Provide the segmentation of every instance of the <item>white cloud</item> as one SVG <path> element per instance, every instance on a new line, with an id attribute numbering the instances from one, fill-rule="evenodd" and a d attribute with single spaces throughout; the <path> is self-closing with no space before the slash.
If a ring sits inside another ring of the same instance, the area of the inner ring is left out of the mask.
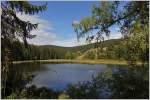
<path id="1" fill-rule="evenodd" d="M 79 24 L 79 21 L 74 20 L 73 23 L 74 24 Z"/>
<path id="2" fill-rule="evenodd" d="M 36 37 L 32 39 L 28 39 L 29 43 L 39 45 L 44 45 L 49 44 L 54 41 L 56 40 L 54 39 L 58 39 L 57 38 L 55 33 L 46 32 L 42 30 L 37 31 L 39 32 L 35 31 L 30 32 L 34 34 L 35 32 L 36 36 Z"/>
<path id="3" fill-rule="evenodd" d="M 52 32 L 53 28 L 51 24 L 48 20 L 42 19 L 38 16 L 36 15 L 27 15 L 18 13 L 17 16 L 21 19 L 25 21 L 31 21 L 29 22 L 36 24 L 34 23 L 39 23 L 38 28 L 38 29 L 31 31 L 31 35 L 32 34 L 36 35 L 36 37 L 32 39 L 28 39 L 28 41 L 30 44 L 43 45 L 55 45 L 69 47 L 82 45 L 86 44 L 85 39 L 86 38 L 81 38 L 79 43 L 78 41 L 77 43 L 77 41 L 76 37 L 72 38 L 70 38 L 64 39 L 63 36 L 58 35 L 58 33 L 54 33 Z M 118 33 L 118 28 L 116 27 L 115 26 L 114 31 L 111 32 L 109 40 L 110 39 L 116 39 L 121 37 L 121 33 L 119 31 Z M 107 40 L 107 37 L 104 36 L 105 40 Z M 78 23 L 78 21 L 74 21 L 74 23 Z"/>
<path id="4" fill-rule="evenodd" d="M 68 39 L 58 40 L 52 42 L 51 44 L 54 44 L 58 46 L 70 47 L 82 45 L 86 44 L 85 41 L 86 40 L 81 39 L 80 42 L 79 41 L 78 43 L 76 38 L 72 38 Z"/>
<path id="5" fill-rule="evenodd" d="M 63 39 L 62 37 L 64 36 L 57 36 L 58 33 L 54 33 L 52 32 L 53 28 L 49 21 L 42 19 L 38 16 L 36 15 L 27 15 L 18 13 L 17 16 L 21 19 L 25 21 L 29 21 L 34 24 L 37 23 L 39 23 L 38 28 L 38 29 L 31 31 L 31 35 L 32 34 L 36 35 L 36 37 L 32 39 L 28 39 L 28 41 L 30 44 L 41 45 L 55 45 L 69 47 L 81 45 L 85 44 L 85 41 L 81 39 L 81 41 L 79 42 L 77 42 L 76 37 L 67 39 Z"/>
<path id="6" fill-rule="evenodd" d="M 122 37 L 122 34 L 119 32 L 114 33 L 110 34 L 110 39 L 118 39 Z"/>
<path id="7" fill-rule="evenodd" d="M 25 14 L 17 13 L 17 16 L 21 19 L 25 21 L 29 21 L 34 24 L 39 23 L 38 28 L 39 29 L 45 29 L 52 30 L 52 26 L 48 20 L 41 19 L 38 15 L 29 15 Z"/>
<path id="8" fill-rule="evenodd" d="M 51 42 L 56 40 L 57 38 L 56 33 L 51 32 L 53 28 L 52 27 L 52 26 L 48 20 L 41 19 L 39 16 L 35 15 L 30 15 L 22 14 L 18 13 L 17 16 L 21 19 L 25 21 L 29 21 L 34 24 L 36 23 L 40 23 L 38 24 L 38 28 L 36 30 L 32 30 L 31 33 L 32 34 L 36 35 L 36 37 L 32 39 L 28 39 L 28 42 L 32 44 L 41 45 L 43 45 L 51 43 Z"/>
<path id="9" fill-rule="evenodd" d="M 81 42 L 77 42 L 76 36 L 75 38 L 68 39 L 62 40 L 57 40 L 50 43 L 55 45 L 62 46 L 69 47 L 76 46 L 83 45 L 87 44 L 85 40 L 85 38 L 81 38 L 80 41 Z M 114 32 L 116 33 L 111 33 L 109 39 L 116 39 L 122 38 L 120 37 L 122 36 L 120 32 Z M 108 39 L 104 34 L 104 39 L 107 40 L 108 40 Z M 96 41 L 94 40 L 91 42 L 93 43 Z"/>

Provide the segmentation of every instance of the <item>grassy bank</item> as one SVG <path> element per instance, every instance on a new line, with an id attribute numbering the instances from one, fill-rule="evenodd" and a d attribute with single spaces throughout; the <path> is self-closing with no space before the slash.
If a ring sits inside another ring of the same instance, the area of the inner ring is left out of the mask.
<path id="1" fill-rule="evenodd" d="M 18 61 L 13 61 L 14 64 L 25 63 L 36 63 L 34 62 L 43 63 L 72 63 L 87 64 L 112 64 L 123 65 L 127 65 L 127 62 L 124 60 L 118 60 L 106 59 L 92 60 L 75 60 L 61 59 L 50 59 L 48 60 L 32 60 Z M 137 64 L 141 64 L 139 61 Z"/>

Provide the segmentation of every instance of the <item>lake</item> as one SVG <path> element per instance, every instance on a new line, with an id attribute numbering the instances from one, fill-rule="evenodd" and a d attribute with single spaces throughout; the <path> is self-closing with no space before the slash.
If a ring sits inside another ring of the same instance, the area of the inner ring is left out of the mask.
<path id="1" fill-rule="evenodd" d="M 92 80 L 92 77 L 96 76 L 99 73 L 109 69 L 108 65 L 99 65 L 81 64 L 17 64 L 14 66 L 18 68 L 16 69 L 19 70 L 25 73 L 31 73 L 35 75 L 35 76 L 30 84 L 33 84 L 37 86 L 38 87 L 44 87 L 51 88 L 57 90 L 61 90 L 66 88 L 68 84 L 74 84 L 79 82 L 88 81 Z"/>
<path id="2" fill-rule="evenodd" d="M 136 89 L 137 87 L 139 91 L 139 86 L 145 86 L 145 84 L 141 83 L 142 79 L 143 79 L 147 78 L 148 81 L 148 71 L 147 69 L 143 69 L 143 67 L 138 67 L 132 68 L 125 65 L 115 65 L 97 64 L 37 64 L 33 64 L 29 63 L 27 64 L 23 63 L 25 64 L 14 64 L 14 68 L 18 71 L 25 74 L 33 74 L 34 76 L 31 82 L 27 84 L 27 86 L 34 85 L 38 87 L 43 87 L 50 88 L 56 90 L 62 90 L 67 89 L 68 84 L 76 84 L 79 82 L 93 81 L 92 80 L 92 79 L 101 73 L 105 72 L 109 73 L 109 76 L 111 73 L 111 78 L 112 78 L 114 82 L 119 82 L 114 84 L 117 84 L 117 86 L 121 86 L 120 79 L 123 79 L 121 82 L 123 81 L 126 86 L 125 88 L 128 88 L 128 86 L 134 87 Z M 137 84 L 133 84 L 135 79 L 135 81 Z M 104 94 L 104 99 L 106 96 L 106 98 L 108 97 Z M 137 80 L 138 80 L 137 83 L 136 80 Z M 106 93 L 105 91 L 103 92 Z M 138 83 L 139 82 L 139 85 Z M 148 89 L 148 86 L 147 87 Z M 142 88 L 141 89 L 142 91 Z"/>

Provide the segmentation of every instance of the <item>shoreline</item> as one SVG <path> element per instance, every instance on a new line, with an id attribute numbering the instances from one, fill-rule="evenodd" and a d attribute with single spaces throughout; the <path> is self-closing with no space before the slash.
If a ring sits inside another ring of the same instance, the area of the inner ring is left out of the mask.
<path id="1" fill-rule="evenodd" d="M 48 60 L 31 60 L 17 61 L 13 61 L 13 64 L 30 63 L 52 63 L 56 64 L 54 63 L 58 64 L 61 63 L 59 64 L 64 63 L 70 63 L 85 64 L 110 64 L 123 65 L 127 65 L 128 64 L 127 61 L 123 60 L 119 60 L 109 59 L 105 59 L 91 60 L 77 60 L 63 59 L 50 59 Z M 141 64 L 141 62 L 137 62 L 137 64 Z"/>

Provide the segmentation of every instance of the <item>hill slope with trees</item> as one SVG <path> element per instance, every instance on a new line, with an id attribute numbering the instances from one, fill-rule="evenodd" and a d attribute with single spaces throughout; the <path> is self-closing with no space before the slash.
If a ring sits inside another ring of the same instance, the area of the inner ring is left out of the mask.
<path id="1" fill-rule="evenodd" d="M 72 47 L 66 47 L 51 45 L 29 45 L 28 48 L 24 47 L 24 44 L 18 41 L 14 41 L 10 48 L 12 51 L 13 59 L 14 61 L 25 60 L 39 60 L 56 59 L 75 59 L 77 58 L 86 52 L 93 49 L 97 48 L 96 45 L 98 44 L 94 43 L 89 44 L 85 45 Z M 113 45 L 117 45 L 123 40 L 119 39 L 113 39 L 111 40 L 107 40 L 103 42 L 100 44 L 99 44 L 101 48 L 109 47 Z"/>

